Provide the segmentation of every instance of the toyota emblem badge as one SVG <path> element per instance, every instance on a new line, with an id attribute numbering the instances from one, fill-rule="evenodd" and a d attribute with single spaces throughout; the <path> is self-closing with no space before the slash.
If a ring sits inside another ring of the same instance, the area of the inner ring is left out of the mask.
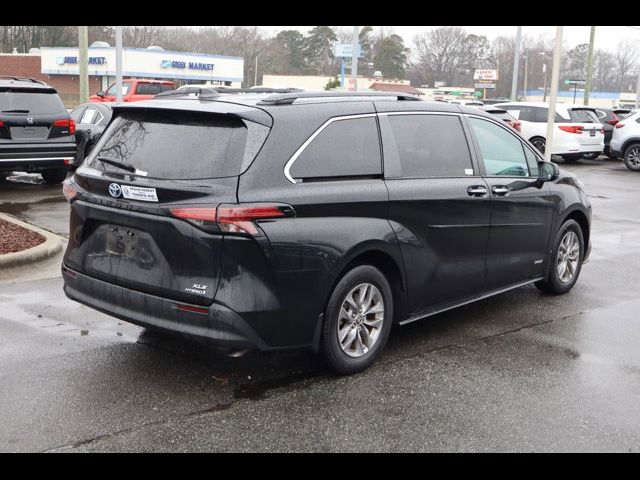
<path id="1" fill-rule="evenodd" d="M 111 183 L 108 188 L 109 193 L 112 197 L 117 198 L 121 196 L 122 191 L 121 186 L 115 183 Z"/>

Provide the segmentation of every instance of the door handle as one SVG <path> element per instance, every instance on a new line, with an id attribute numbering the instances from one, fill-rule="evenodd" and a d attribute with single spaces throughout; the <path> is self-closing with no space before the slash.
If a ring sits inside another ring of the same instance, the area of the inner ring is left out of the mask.
<path id="1" fill-rule="evenodd" d="M 488 191 L 486 187 L 481 185 L 476 185 L 474 186 L 470 186 L 467 188 L 467 192 L 469 196 L 474 197 L 484 197 L 487 195 Z"/>
<path id="2" fill-rule="evenodd" d="M 499 196 L 503 196 L 507 195 L 510 191 L 509 187 L 503 186 L 492 186 L 491 190 L 494 195 Z"/>

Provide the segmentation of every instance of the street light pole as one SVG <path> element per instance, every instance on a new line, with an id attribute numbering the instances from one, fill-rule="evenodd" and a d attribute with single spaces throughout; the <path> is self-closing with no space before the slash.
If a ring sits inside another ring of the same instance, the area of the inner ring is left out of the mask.
<path id="1" fill-rule="evenodd" d="M 562 42 L 563 26 L 556 26 L 556 32 L 551 80 L 551 86 L 549 107 L 548 112 L 547 127 L 544 156 L 545 160 L 550 161 L 552 148 L 557 96 L 561 55 L 562 49 Z"/>
<path id="2" fill-rule="evenodd" d="M 514 62 L 511 92 L 511 100 L 515 101 L 517 94 L 517 87 L 519 64 L 520 51 L 521 35 L 521 26 L 517 26 L 517 30 L 515 44 Z"/>
<path id="3" fill-rule="evenodd" d="M 526 103 L 527 99 L 527 89 L 528 69 L 528 54 L 525 54 L 524 58 L 525 60 L 524 79 L 524 100 Z"/>
<path id="4" fill-rule="evenodd" d="M 543 64 L 544 81 L 543 92 L 543 102 L 546 102 L 546 95 L 547 77 L 547 68 L 546 64 Z"/>
<path id="5" fill-rule="evenodd" d="M 85 103 L 89 101 L 88 88 L 88 26 L 78 26 L 79 38 L 79 88 L 80 92 L 79 99 L 80 103 Z"/>
<path id="6" fill-rule="evenodd" d="M 352 56 L 352 60 L 351 73 L 353 81 L 354 91 L 357 91 L 358 87 L 357 86 L 357 78 L 358 58 L 357 45 L 358 47 L 359 27 L 354 25 L 353 35 Z"/>
<path id="7" fill-rule="evenodd" d="M 115 26 L 116 48 L 116 104 L 122 103 L 122 89 L 123 79 L 122 56 L 123 45 L 122 36 L 122 26 Z"/>

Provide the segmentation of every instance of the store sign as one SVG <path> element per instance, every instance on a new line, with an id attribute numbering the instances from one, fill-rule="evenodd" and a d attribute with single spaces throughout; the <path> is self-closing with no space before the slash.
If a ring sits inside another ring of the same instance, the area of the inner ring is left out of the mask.
<path id="1" fill-rule="evenodd" d="M 210 71 L 214 69 L 214 64 L 210 63 L 191 62 L 168 60 L 161 60 L 161 68 L 165 68 L 180 69 L 197 70 Z"/>
<path id="2" fill-rule="evenodd" d="M 352 42 L 347 44 L 335 44 L 334 49 L 334 56 L 337 58 L 341 58 L 347 57 L 349 58 L 353 57 L 353 46 Z M 356 53 L 356 57 L 361 57 L 361 49 L 360 44 L 357 44 Z"/>
<path id="3" fill-rule="evenodd" d="M 473 86 L 476 88 L 480 89 L 484 88 L 489 89 L 494 89 L 496 88 L 496 84 L 494 83 L 477 83 Z"/>
<path id="4" fill-rule="evenodd" d="M 63 57 L 57 57 L 55 62 L 59 65 L 64 65 L 66 64 L 75 65 L 79 64 L 79 58 L 76 56 L 67 56 Z M 107 65 L 107 57 L 88 57 L 88 65 Z"/>
<path id="5" fill-rule="evenodd" d="M 498 81 L 498 71 L 493 69 L 475 69 L 473 80 L 483 80 Z"/>

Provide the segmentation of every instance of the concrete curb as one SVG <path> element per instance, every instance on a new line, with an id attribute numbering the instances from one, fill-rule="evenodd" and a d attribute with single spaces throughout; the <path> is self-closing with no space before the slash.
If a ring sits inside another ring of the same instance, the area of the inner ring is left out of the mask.
<path id="1" fill-rule="evenodd" d="M 31 248 L 22 251 L 0 255 L 0 271 L 21 266 L 28 264 L 31 265 L 37 262 L 51 258 L 60 252 L 63 246 L 63 239 L 57 235 L 29 224 L 21 221 L 12 216 L 0 212 L 0 218 L 9 222 L 38 233 L 45 237 L 45 242 Z"/>

